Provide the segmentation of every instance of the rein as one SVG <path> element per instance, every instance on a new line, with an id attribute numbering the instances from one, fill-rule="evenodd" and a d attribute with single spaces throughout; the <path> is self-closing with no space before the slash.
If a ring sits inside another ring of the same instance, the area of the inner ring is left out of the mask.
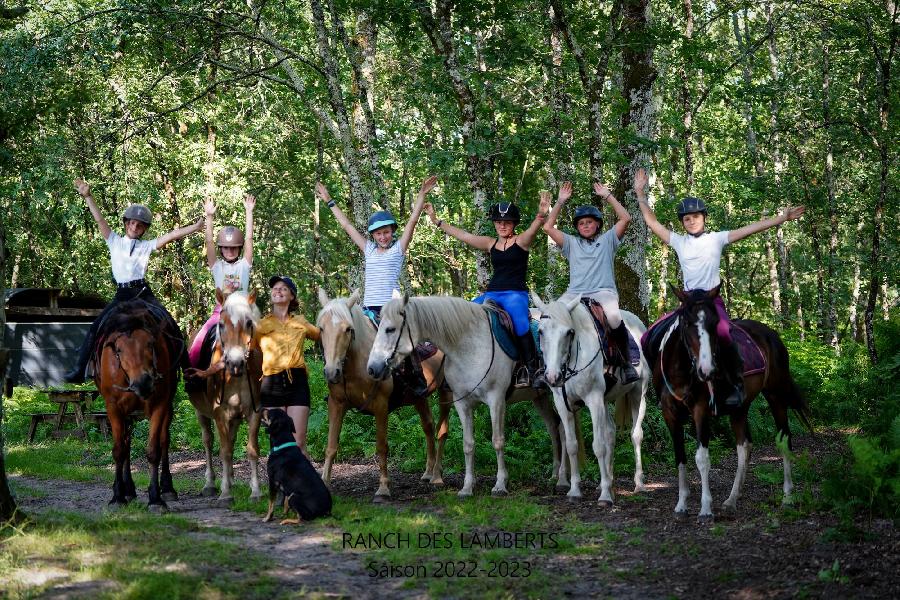
<path id="1" fill-rule="evenodd" d="M 254 413 L 258 413 L 262 407 L 258 405 L 252 384 L 249 380 L 249 358 L 252 352 L 253 335 L 252 334 L 244 350 L 245 372 L 243 376 L 248 379 L 248 387 L 251 400 L 251 407 Z M 225 400 L 225 389 L 227 369 L 221 370 L 221 390 L 219 402 L 220 406 L 224 404 Z M 220 347 L 224 358 L 225 349 L 221 332 L 217 332 L 217 336 L 216 345 Z M 217 324 L 217 329 L 224 329 L 223 321 L 221 319 Z"/>
<path id="2" fill-rule="evenodd" d="M 566 358 L 563 362 L 561 373 L 561 386 L 564 402 L 568 411 L 574 413 L 568 401 L 568 396 L 566 388 L 567 381 L 573 378 L 589 368 L 602 352 L 602 345 L 598 337 L 598 347 L 597 351 L 591 359 L 582 368 L 578 369 L 569 367 L 572 354 L 572 343 L 576 344 L 574 366 L 577 367 L 580 350 L 580 344 L 576 339 L 576 334 L 572 334 L 567 351 Z M 552 319 L 549 315 L 542 314 L 540 319 Z"/>
<path id="3" fill-rule="evenodd" d="M 122 337 L 130 337 L 131 333 L 119 332 L 116 336 L 106 342 L 105 347 L 112 347 L 118 366 L 116 371 L 122 371 L 125 377 L 125 380 L 128 385 L 124 387 L 117 384 L 112 384 L 111 388 L 121 391 L 133 393 L 137 394 L 129 376 L 122 366 L 121 357 L 120 355 L 121 351 L 116 345 L 116 341 Z M 155 345 L 151 346 L 152 358 L 152 371 L 151 376 L 153 380 L 159 380 L 164 377 L 158 372 L 158 360 Z M 153 332 L 145 328 L 140 328 L 144 331 L 153 336 Z"/>
<path id="4" fill-rule="evenodd" d="M 478 389 L 481 384 L 486 378 L 492 369 L 494 362 L 496 350 L 496 341 L 489 314 L 485 311 L 488 329 L 491 336 L 491 360 L 485 373 L 476 385 L 468 392 L 462 396 L 454 399 L 453 402 L 455 403 L 471 395 L 474 391 Z"/>

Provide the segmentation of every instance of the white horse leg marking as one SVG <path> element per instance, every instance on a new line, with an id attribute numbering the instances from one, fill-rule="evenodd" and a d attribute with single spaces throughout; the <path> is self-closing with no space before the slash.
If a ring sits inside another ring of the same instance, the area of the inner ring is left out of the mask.
<path id="1" fill-rule="evenodd" d="M 701 517 L 712 517 L 713 515 L 711 508 L 712 502 L 712 498 L 709 486 L 709 477 L 710 465 L 709 450 L 701 445 L 697 450 L 695 460 L 700 473 L 702 490 L 701 495 L 701 509 L 699 515 Z"/>
<path id="2" fill-rule="evenodd" d="M 790 457 L 790 451 L 785 447 L 782 453 L 783 459 L 784 478 L 783 483 L 783 495 L 782 504 L 787 505 L 792 504 L 793 500 L 792 495 L 793 488 L 792 475 L 792 467 Z"/>
<path id="3" fill-rule="evenodd" d="M 458 495 L 462 497 L 472 495 L 474 486 L 474 449 L 475 445 L 474 436 L 474 427 L 472 411 L 472 406 L 466 402 L 456 402 L 455 404 L 462 428 L 463 432 L 463 445 L 465 460 L 465 475 L 463 487 L 459 490 Z"/>
<path id="4" fill-rule="evenodd" d="M 582 498 L 580 487 L 580 466 L 578 462 L 578 445 L 575 420 L 576 416 L 566 408 L 565 403 L 561 390 L 553 387 L 554 404 L 561 419 L 561 423 L 564 433 L 563 438 L 571 476 L 567 496 L 571 498 Z M 564 486 L 563 475 L 563 468 L 560 467 L 560 477 L 557 483 L 557 488 Z"/>
<path id="5" fill-rule="evenodd" d="M 748 466 L 748 461 L 750 453 L 750 444 L 749 440 L 744 440 L 744 442 L 736 447 L 737 457 L 738 463 L 732 489 L 730 494 L 723 504 L 723 506 L 736 510 L 736 504 L 740 494 L 745 478 Z"/>
<path id="6" fill-rule="evenodd" d="M 711 345 L 709 335 L 704 326 L 705 322 L 705 311 L 701 310 L 698 312 L 697 329 L 700 348 L 698 362 L 698 368 L 702 375 L 708 376 L 711 375 L 713 369 Z"/>
<path id="7" fill-rule="evenodd" d="M 560 422 L 557 428 L 557 434 L 560 442 L 561 450 L 561 456 L 558 465 L 554 465 L 555 471 L 555 475 L 557 479 L 556 486 L 557 489 L 570 488 L 570 483 L 569 474 L 579 467 L 576 460 L 574 467 L 569 457 L 566 446 L 568 435 L 565 428 L 565 418 L 561 417 Z M 573 432 L 573 435 L 578 435 Z"/>
<path id="8" fill-rule="evenodd" d="M 505 442 L 505 410 L 506 404 L 505 399 L 501 394 L 500 396 L 494 395 L 488 405 L 490 412 L 492 428 L 492 442 L 496 453 L 497 461 L 497 472 L 496 483 L 492 490 L 492 494 L 507 494 L 507 485 L 508 473 L 505 464 L 504 448 Z"/>
<path id="9" fill-rule="evenodd" d="M 687 513 L 687 500 L 690 494 L 687 476 L 686 465 L 682 463 L 678 465 L 679 498 L 675 508 L 675 513 L 686 515 Z"/>
<path id="10" fill-rule="evenodd" d="M 609 452 L 608 417 L 605 403 L 602 394 L 599 399 L 593 393 L 585 400 L 591 413 L 593 428 L 593 449 L 599 465 L 601 479 L 599 488 L 600 494 L 598 502 L 611 504 L 613 500 L 611 492 L 608 452 Z"/>
<path id="11" fill-rule="evenodd" d="M 628 400 L 631 406 L 632 418 L 632 425 L 631 438 L 633 445 L 635 458 L 634 489 L 634 493 L 645 491 L 644 476 L 642 465 L 642 458 L 641 449 L 643 437 L 643 432 L 642 425 L 646 410 L 646 404 L 644 392 L 644 384 L 640 387 L 637 387 L 628 394 Z"/>

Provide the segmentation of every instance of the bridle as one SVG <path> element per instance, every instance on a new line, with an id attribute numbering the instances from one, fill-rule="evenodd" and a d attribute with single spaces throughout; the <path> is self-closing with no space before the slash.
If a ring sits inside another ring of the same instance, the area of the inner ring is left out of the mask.
<path id="1" fill-rule="evenodd" d="M 113 389 L 133 393 L 140 396 L 129 376 L 128 372 L 122 366 L 121 351 L 116 342 L 123 337 L 130 337 L 133 331 L 128 333 L 124 332 L 120 332 L 111 339 L 106 342 L 105 346 L 112 348 L 117 362 L 117 367 L 116 371 L 122 371 L 127 386 L 112 385 Z M 150 374 L 151 378 L 155 381 L 162 379 L 163 377 L 158 370 L 158 361 L 155 344 L 150 343 L 149 345 L 152 355 L 152 364 Z M 148 335 L 153 336 L 153 332 L 144 328 L 139 329 L 145 331 Z"/>
<path id="2" fill-rule="evenodd" d="M 244 360 L 245 364 L 243 377 L 248 378 L 248 387 L 251 399 L 251 406 L 254 413 L 258 413 L 262 407 L 258 406 L 256 398 L 254 393 L 253 384 L 249 382 L 249 359 L 252 352 L 252 347 L 254 336 L 254 325 L 252 321 L 247 325 L 251 332 L 249 338 L 244 348 Z M 225 328 L 224 321 L 221 317 L 217 325 L 217 337 L 216 344 L 221 348 L 224 361 L 225 351 L 222 332 Z M 220 401 L 220 406 L 224 404 L 225 400 L 225 388 L 227 372 L 227 368 L 221 370 Z"/>
<path id="3" fill-rule="evenodd" d="M 561 361 L 560 384 L 565 405 L 569 412 L 574 412 L 568 401 L 566 386 L 567 381 L 573 378 L 589 368 L 602 352 L 602 342 L 598 339 L 598 349 L 590 360 L 581 369 L 569 367 L 570 362 L 577 367 L 580 350 L 580 343 L 576 339 L 576 333 L 573 327 L 565 334 L 569 339 L 565 356 L 565 360 Z M 541 313 L 540 320 L 551 320 L 552 316 Z M 575 357 L 574 362 L 571 361 L 573 344 L 575 344 Z M 539 348 L 542 333 L 539 327 L 538 332 L 538 342 Z"/>

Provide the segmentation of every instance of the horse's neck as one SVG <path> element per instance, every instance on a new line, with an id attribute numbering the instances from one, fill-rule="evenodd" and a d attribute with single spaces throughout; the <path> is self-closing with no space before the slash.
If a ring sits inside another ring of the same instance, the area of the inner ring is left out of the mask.
<path id="1" fill-rule="evenodd" d="M 580 347 L 582 356 L 578 362 L 590 360 L 600 346 L 600 342 L 593 318 L 588 310 L 584 305 L 580 303 L 571 313 L 576 332 L 576 340 Z M 602 357 L 598 356 L 597 360 L 602 366 Z M 588 352 L 587 356 L 583 356 L 585 352 Z"/>
<path id="2" fill-rule="evenodd" d="M 369 318 L 365 316 L 361 309 L 355 304 L 350 310 L 352 325 L 354 332 L 354 336 L 347 353 L 345 369 L 348 365 L 367 377 L 366 366 L 375 338 L 375 331 Z"/>
<path id="3" fill-rule="evenodd" d="M 407 324 L 414 343 L 429 341 L 442 350 L 445 356 L 452 361 L 458 362 L 462 360 L 471 359 L 480 360 L 481 350 L 487 347 L 489 343 L 494 343 L 490 329 L 490 323 L 487 316 L 479 305 L 472 304 L 472 318 L 468 323 L 463 323 L 458 320 L 450 313 L 434 313 L 435 317 L 434 322 L 430 324 L 410 320 Z M 452 329 L 456 330 L 455 340 L 446 334 Z M 411 299 L 410 302 L 415 302 L 419 299 Z M 464 335 L 460 335 L 459 331 L 464 331 Z"/>

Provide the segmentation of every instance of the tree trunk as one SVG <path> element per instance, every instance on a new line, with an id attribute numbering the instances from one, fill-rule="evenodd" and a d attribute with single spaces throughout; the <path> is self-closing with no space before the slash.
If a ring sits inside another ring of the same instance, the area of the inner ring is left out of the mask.
<path id="1" fill-rule="evenodd" d="M 679 96 L 681 102 L 683 131 L 682 132 L 682 143 L 684 156 L 685 190 L 689 196 L 692 192 L 694 181 L 694 165 L 692 120 L 693 116 L 693 102 L 689 88 L 687 72 L 683 60 L 679 68 L 679 77 L 681 81 Z M 693 36 L 694 23 L 691 0 L 683 0 L 685 16 L 685 28 L 684 33 L 685 43 L 690 44 Z"/>
<path id="2" fill-rule="evenodd" d="M 826 341 L 838 352 L 838 344 L 836 296 L 837 282 L 837 272 L 838 221 L 836 206 L 836 198 L 833 169 L 833 142 L 831 130 L 830 82 L 831 78 L 830 67 L 830 50 L 828 36 L 823 29 L 822 58 L 823 81 L 822 86 L 822 105 L 825 137 L 826 141 L 825 180 L 828 197 L 827 212 L 830 228 L 828 247 L 827 274 L 827 322 Z"/>
<path id="3" fill-rule="evenodd" d="M 7 521 L 14 518 L 18 519 L 22 517 L 17 512 L 17 505 L 8 483 L 5 468 L 5 438 L 4 434 L 5 422 L 4 396 L 0 392 L 0 521 Z M 5 272 L 6 260 L 5 231 L 0 226 L 0 383 L 5 389 L 5 380 L 9 357 L 9 350 L 5 344 L 6 319 L 5 312 L 5 295 L 6 289 L 5 285 L 6 277 Z"/>

